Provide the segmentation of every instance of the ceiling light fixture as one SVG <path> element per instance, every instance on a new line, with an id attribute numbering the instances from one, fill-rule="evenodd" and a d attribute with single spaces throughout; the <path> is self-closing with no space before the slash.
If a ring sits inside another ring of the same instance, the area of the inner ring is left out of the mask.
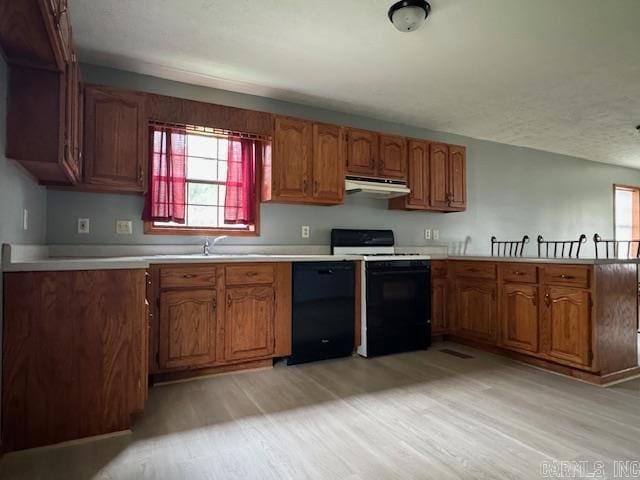
<path id="1" fill-rule="evenodd" d="M 397 30 L 404 32 L 411 32 L 418 29 L 424 22 L 429 14 L 431 7 L 427 1 L 423 0 L 402 0 L 392 5 L 388 12 L 388 17 Z"/>

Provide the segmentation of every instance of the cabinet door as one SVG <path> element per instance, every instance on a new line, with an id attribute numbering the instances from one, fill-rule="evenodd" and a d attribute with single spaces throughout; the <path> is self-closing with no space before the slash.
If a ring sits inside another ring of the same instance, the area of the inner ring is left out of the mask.
<path id="1" fill-rule="evenodd" d="M 453 209 L 464 209 L 466 206 L 466 148 L 458 146 L 449 146 L 449 206 Z"/>
<path id="2" fill-rule="evenodd" d="M 544 300 L 545 304 L 543 326 L 543 352 L 559 362 L 589 366 L 591 361 L 590 320 L 590 295 L 588 291 L 573 288 L 553 287 L 546 287 Z"/>
<path id="3" fill-rule="evenodd" d="M 312 127 L 310 122 L 284 117 L 277 117 L 275 123 L 275 139 L 272 160 L 273 177 L 275 197 L 279 199 L 300 200 L 306 199 L 309 193 L 309 180 L 311 164 L 312 134 Z"/>
<path id="4" fill-rule="evenodd" d="M 379 144 L 380 148 L 378 170 L 378 175 L 387 178 L 395 178 L 402 179 L 406 178 L 407 160 L 407 149 L 405 137 L 382 135 L 379 138 Z"/>
<path id="5" fill-rule="evenodd" d="M 430 205 L 429 198 L 430 181 L 429 148 L 429 143 L 415 140 L 410 140 L 408 147 L 408 185 L 411 191 L 407 198 L 407 205 L 412 207 L 425 209 Z"/>
<path id="6" fill-rule="evenodd" d="M 148 131 L 144 95 L 132 92 L 128 92 L 102 87 L 87 87 L 85 97 L 85 182 L 97 188 L 113 191 L 144 191 L 147 158 L 147 147 Z"/>
<path id="7" fill-rule="evenodd" d="M 497 288 L 495 283 L 475 281 L 463 281 L 458 283 L 456 288 L 457 300 L 457 322 L 456 329 L 459 334 L 487 342 L 494 343 L 496 336 L 496 330 L 495 325 L 497 320 L 496 316 L 497 308 Z"/>
<path id="8" fill-rule="evenodd" d="M 447 315 L 447 279 L 432 279 L 432 303 L 431 325 L 432 333 L 435 334 L 443 333 L 448 330 Z"/>
<path id="9" fill-rule="evenodd" d="M 378 154 L 378 135 L 374 132 L 351 129 L 348 132 L 347 168 L 347 172 L 354 175 L 377 176 Z"/>
<path id="10" fill-rule="evenodd" d="M 506 284 L 502 290 L 501 324 L 502 332 L 501 342 L 504 347 L 529 352 L 538 352 L 538 330 L 539 326 L 538 315 L 538 288 L 530 285 Z"/>
<path id="11" fill-rule="evenodd" d="M 274 353 L 275 343 L 274 339 L 275 305 L 275 294 L 273 286 L 266 287 L 229 287 L 226 291 L 227 300 L 225 318 L 225 360 L 239 360 L 270 356 Z"/>
<path id="12" fill-rule="evenodd" d="M 345 152 L 344 131 L 342 127 L 324 124 L 313 124 L 313 198 L 325 203 L 342 203 L 344 195 L 344 176 Z"/>
<path id="13" fill-rule="evenodd" d="M 212 290 L 177 290 L 160 293 L 159 343 L 159 364 L 161 369 L 197 366 L 212 363 L 215 359 L 215 337 L 217 317 L 216 308 L 216 292 Z"/>
<path id="14" fill-rule="evenodd" d="M 430 201 L 432 207 L 445 209 L 449 207 L 449 153 L 447 145 L 438 143 L 430 143 Z"/>

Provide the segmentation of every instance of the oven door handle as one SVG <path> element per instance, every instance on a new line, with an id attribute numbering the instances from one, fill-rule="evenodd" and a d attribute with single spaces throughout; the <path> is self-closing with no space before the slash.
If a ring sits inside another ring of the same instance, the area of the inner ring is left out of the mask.
<path id="1" fill-rule="evenodd" d="M 397 270 L 391 269 L 389 270 L 380 271 L 378 270 L 367 270 L 367 274 L 377 276 L 390 275 L 399 274 L 422 275 L 428 275 L 429 272 L 426 270 L 413 270 L 399 269 Z"/>

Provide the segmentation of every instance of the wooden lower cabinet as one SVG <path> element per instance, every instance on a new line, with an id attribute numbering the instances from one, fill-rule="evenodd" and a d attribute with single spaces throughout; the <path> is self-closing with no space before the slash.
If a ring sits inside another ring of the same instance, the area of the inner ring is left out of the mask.
<path id="1" fill-rule="evenodd" d="M 216 294 L 215 290 L 179 290 L 162 292 L 160 296 L 160 325 L 159 364 L 162 369 L 209 364 L 215 360 L 216 346 L 216 333 L 217 315 Z"/>
<path id="2" fill-rule="evenodd" d="M 290 355 L 291 349 L 291 263 L 246 263 L 233 264 L 181 265 L 152 266 L 151 279 L 157 286 L 154 291 L 157 298 L 157 319 L 152 326 L 154 342 L 151 347 L 151 374 L 160 374 L 199 369 L 221 367 Z"/>
<path id="3" fill-rule="evenodd" d="M 546 287 L 544 295 L 545 306 L 542 317 L 542 346 L 544 354 L 559 362 L 587 366 L 591 364 L 590 291 L 581 289 L 560 287 Z"/>
<path id="4" fill-rule="evenodd" d="M 443 278 L 432 279 L 432 289 L 431 304 L 432 308 L 431 323 L 431 328 L 432 334 L 440 334 L 445 332 L 448 330 L 447 303 L 447 280 Z"/>
<path id="5" fill-rule="evenodd" d="M 273 286 L 260 287 L 235 287 L 227 288 L 226 293 L 227 300 L 225 316 L 225 333 L 224 337 L 225 351 L 225 358 L 229 360 L 241 360 L 269 356 L 274 353 L 275 345 L 274 331 L 275 327 L 275 292 Z"/>
<path id="6" fill-rule="evenodd" d="M 146 281 L 144 270 L 94 270 L 86 271 L 18 272 L 4 274 L 4 300 L 2 402 L 2 450 L 9 451 L 45 445 L 129 429 L 132 414 L 142 409 L 146 395 L 147 362 L 144 344 L 148 345 L 147 328 L 147 311 L 145 299 Z"/>
<path id="7" fill-rule="evenodd" d="M 514 284 L 506 284 L 502 286 L 501 305 L 501 335 L 500 342 L 502 347 L 529 352 L 538 353 L 538 335 L 539 325 L 538 302 L 538 286 Z"/>
<path id="8" fill-rule="evenodd" d="M 496 336 L 497 308 L 497 287 L 495 282 L 463 279 L 457 281 L 455 285 L 456 314 L 455 330 L 457 334 L 486 342 L 495 342 Z"/>

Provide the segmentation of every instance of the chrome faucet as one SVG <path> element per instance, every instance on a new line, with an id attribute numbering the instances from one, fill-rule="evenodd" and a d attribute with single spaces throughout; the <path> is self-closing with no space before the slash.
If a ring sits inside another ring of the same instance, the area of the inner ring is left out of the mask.
<path id="1" fill-rule="evenodd" d="M 220 241 L 228 237 L 226 236 L 218 236 L 213 239 L 212 243 L 210 243 L 208 237 L 204 242 L 203 249 L 203 253 L 205 256 L 209 256 L 210 252 L 210 247 L 215 247 L 216 244 Z"/>

